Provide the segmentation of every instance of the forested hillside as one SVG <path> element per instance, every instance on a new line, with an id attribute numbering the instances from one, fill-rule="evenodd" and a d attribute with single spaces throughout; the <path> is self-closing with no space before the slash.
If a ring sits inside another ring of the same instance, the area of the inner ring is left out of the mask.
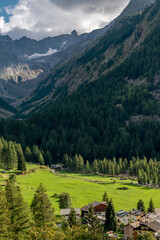
<path id="1" fill-rule="evenodd" d="M 81 154 L 86 159 L 92 161 L 96 158 L 101 159 L 105 157 L 109 158 L 118 157 L 131 159 L 133 156 L 142 158 L 145 154 L 146 158 L 155 157 L 160 161 L 160 105 L 159 100 L 160 60 L 160 3 L 158 0 L 155 6 L 146 10 L 142 15 L 134 16 L 129 21 L 130 30 L 132 33 L 132 27 L 136 21 L 140 22 L 143 27 L 148 21 L 148 27 L 142 43 L 136 48 L 131 55 L 118 66 L 114 66 L 114 69 L 100 76 L 95 82 L 79 87 L 79 89 L 59 103 L 53 105 L 44 112 L 38 113 L 23 121 L 15 121 L 8 123 L 1 121 L 0 128 L 0 133 L 7 139 L 11 139 L 22 144 L 22 147 L 37 145 L 52 156 L 52 161 L 58 161 L 62 160 L 64 152 L 70 155 Z M 130 31 L 126 33 L 124 28 L 122 35 L 118 35 L 119 41 L 123 42 L 130 35 Z M 96 49 L 92 52 L 93 56 L 88 55 L 88 59 L 84 56 L 82 59 L 87 64 L 89 58 L 93 59 L 96 54 Z M 102 45 L 102 51 L 107 45 L 110 39 L 100 42 Z M 139 38 L 141 34 L 140 28 L 135 38 Z M 117 43 L 112 41 L 113 45 Z"/>
<path id="2" fill-rule="evenodd" d="M 133 15 L 128 15 L 124 18 L 119 17 L 108 31 L 98 40 L 94 44 L 90 44 L 87 50 L 75 57 L 71 58 L 71 60 L 64 63 L 63 62 L 52 70 L 50 74 L 44 78 L 29 98 L 26 99 L 18 109 L 24 114 L 32 113 L 38 110 L 41 110 L 48 106 L 49 104 L 62 99 L 66 96 L 70 95 L 73 92 L 81 85 L 97 80 L 101 77 L 106 75 L 110 71 L 122 63 L 136 50 L 140 49 L 143 45 L 144 41 L 153 29 L 158 23 L 157 14 L 153 15 L 154 8 L 150 7 L 151 8 L 146 8 L 144 12 Z"/>

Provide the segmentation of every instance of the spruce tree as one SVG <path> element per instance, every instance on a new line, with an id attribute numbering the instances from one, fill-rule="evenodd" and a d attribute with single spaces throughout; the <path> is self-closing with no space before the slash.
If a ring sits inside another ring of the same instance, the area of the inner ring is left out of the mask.
<path id="1" fill-rule="evenodd" d="M 137 209 L 143 212 L 145 212 L 145 209 L 144 202 L 140 199 L 137 204 Z"/>
<path id="2" fill-rule="evenodd" d="M 148 212 L 150 213 L 154 213 L 155 211 L 154 204 L 152 199 L 151 197 L 149 204 Z"/>
<path id="3" fill-rule="evenodd" d="M 105 215 L 106 219 L 105 224 L 105 230 L 109 231 L 113 231 L 116 232 L 117 228 L 117 222 L 115 214 L 115 212 L 112 200 L 110 200 L 106 209 L 106 213 Z"/>
<path id="4" fill-rule="evenodd" d="M 8 240 L 12 239 L 11 234 L 10 216 L 9 211 L 7 206 L 7 202 L 4 190 L 2 189 L 0 189 L 0 239 L 2 240 L 6 240 L 4 239 Z"/>
<path id="5" fill-rule="evenodd" d="M 18 170 L 22 172 L 22 171 L 26 171 L 27 170 L 26 165 L 25 159 L 24 156 L 22 148 L 20 144 L 16 144 L 16 148 L 18 159 Z"/>
<path id="6" fill-rule="evenodd" d="M 107 194 L 105 190 L 102 200 L 102 201 L 106 202 L 108 204 L 109 203 L 109 199 Z"/>
<path id="7" fill-rule="evenodd" d="M 71 208 L 71 199 L 69 193 L 66 193 L 64 192 L 60 194 L 59 197 L 59 202 L 58 200 L 59 204 L 59 208 L 62 209 L 67 209 Z"/>
<path id="8" fill-rule="evenodd" d="M 26 162 L 32 162 L 32 153 L 29 147 L 27 146 L 24 153 L 25 158 Z"/>
<path id="9" fill-rule="evenodd" d="M 51 223 L 54 219 L 54 210 L 53 210 L 51 202 L 47 194 L 46 195 L 46 190 L 41 183 L 37 189 L 34 195 L 34 197 L 31 204 L 31 209 L 33 213 L 35 224 L 36 222 L 36 226 L 40 227 L 48 223 Z"/>
<path id="10" fill-rule="evenodd" d="M 8 180 L 6 185 L 5 190 L 7 202 L 7 206 L 9 210 L 10 215 L 10 219 L 13 236 L 14 239 L 21 239 L 26 238 L 30 229 L 31 223 L 31 221 L 29 209 L 27 204 L 24 200 L 21 193 L 20 188 L 16 187 L 14 182 L 12 181 Z"/>
<path id="11" fill-rule="evenodd" d="M 98 164 L 97 160 L 94 160 L 92 167 L 93 169 L 94 174 L 96 174 L 98 171 Z"/>
<path id="12" fill-rule="evenodd" d="M 44 159 L 42 154 L 41 151 L 39 151 L 38 156 L 38 162 L 40 165 L 44 165 Z"/>

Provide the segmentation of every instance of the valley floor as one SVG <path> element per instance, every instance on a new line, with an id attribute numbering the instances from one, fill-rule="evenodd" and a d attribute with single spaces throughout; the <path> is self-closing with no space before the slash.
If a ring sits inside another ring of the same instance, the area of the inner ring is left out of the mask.
<path id="1" fill-rule="evenodd" d="M 106 191 L 109 197 L 113 199 L 114 206 L 116 211 L 121 209 L 126 210 L 131 210 L 132 208 L 136 208 L 136 205 L 139 199 L 142 199 L 144 202 L 147 209 L 148 205 L 151 196 L 153 200 L 156 208 L 160 208 L 160 189 L 153 189 L 143 186 L 139 186 L 132 184 L 132 180 L 120 180 L 120 178 L 107 177 L 91 175 L 85 175 L 68 173 L 62 172 L 61 176 L 55 175 L 47 168 L 42 168 L 39 166 L 34 165 L 30 165 L 27 167 L 31 169 L 36 167 L 36 171 L 25 175 L 18 175 L 17 180 L 20 184 L 24 198 L 30 204 L 36 189 L 41 182 L 46 188 L 49 196 L 56 211 L 55 214 L 59 215 L 60 210 L 57 201 L 53 196 L 55 193 L 59 194 L 63 192 L 68 192 L 72 198 L 73 207 L 80 208 L 94 201 L 101 201 L 104 193 Z M 120 190 L 120 188 L 125 187 L 128 189 L 126 190 Z M 7 175 L 2 174 L 3 178 L 1 178 L 1 182 L 3 179 Z"/>

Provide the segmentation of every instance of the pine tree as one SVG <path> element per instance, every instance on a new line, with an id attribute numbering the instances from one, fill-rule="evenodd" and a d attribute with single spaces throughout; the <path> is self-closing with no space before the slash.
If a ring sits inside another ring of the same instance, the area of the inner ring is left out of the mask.
<path id="1" fill-rule="evenodd" d="M 4 239 L 8 240 L 12 239 L 11 235 L 11 231 L 10 218 L 9 211 L 7 206 L 7 202 L 4 190 L 2 189 L 0 189 L 0 239 L 2 240 L 6 240 Z"/>
<path id="2" fill-rule="evenodd" d="M 33 162 L 37 163 L 38 161 L 38 155 L 39 151 L 38 146 L 35 146 L 35 144 L 32 148 L 32 156 Z"/>
<path id="3" fill-rule="evenodd" d="M 27 236 L 30 229 L 31 223 L 31 221 L 29 209 L 27 204 L 24 200 L 21 193 L 20 189 L 16 187 L 14 182 L 9 180 L 8 180 L 6 185 L 5 190 L 7 202 L 7 206 L 9 210 L 10 215 L 10 219 L 13 236 L 14 239 L 23 239 L 23 237 Z"/>
<path id="4" fill-rule="evenodd" d="M 53 221 L 54 219 L 54 210 L 52 209 L 52 205 L 50 200 L 47 194 L 46 193 L 46 189 L 42 186 L 44 185 L 40 184 L 36 191 L 33 199 L 31 205 L 31 209 L 33 213 L 35 224 L 36 222 L 36 226 L 40 227 L 44 225 Z"/>
<path id="5" fill-rule="evenodd" d="M 153 185 L 156 187 L 158 183 L 158 178 L 156 173 L 154 173 L 153 178 Z"/>
<path id="6" fill-rule="evenodd" d="M 155 211 L 154 204 L 152 199 L 151 197 L 149 204 L 148 212 L 150 213 L 154 213 Z"/>
<path id="7" fill-rule="evenodd" d="M 109 231 L 113 231 L 116 232 L 117 228 L 117 222 L 115 214 L 115 212 L 112 200 L 110 200 L 106 209 L 106 213 L 105 215 L 106 219 L 105 224 L 105 230 Z"/>
<path id="8" fill-rule="evenodd" d="M 71 208 L 71 199 L 69 194 L 64 192 L 60 194 L 59 197 L 59 202 L 58 200 L 59 204 L 59 208 L 62 209 L 67 209 Z"/>
<path id="9" fill-rule="evenodd" d="M 18 158 L 18 170 L 22 172 L 22 171 L 26 171 L 27 170 L 26 165 L 26 164 L 22 148 L 20 144 L 16 144 L 16 150 Z"/>
<path id="10" fill-rule="evenodd" d="M 102 201 L 106 202 L 108 204 L 109 203 L 109 199 L 107 194 L 105 190 L 102 200 Z"/>
<path id="11" fill-rule="evenodd" d="M 93 166 L 93 171 L 95 175 L 98 171 L 98 164 L 97 160 L 94 160 L 93 164 L 92 168 Z"/>
<path id="12" fill-rule="evenodd" d="M 79 170 L 82 171 L 84 167 L 84 160 L 82 156 L 80 154 L 79 157 Z"/>
<path id="13" fill-rule="evenodd" d="M 138 174 L 138 183 L 141 184 L 143 183 L 143 177 L 141 169 L 139 169 Z"/>
<path id="14" fill-rule="evenodd" d="M 40 165 L 44 165 L 44 159 L 42 154 L 41 151 L 39 151 L 38 156 L 38 162 Z"/>
<path id="15" fill-rule="evenodd" d="M 145 212 L 145 209 L 144 202 L 140 199 L 137 204 L 137 209 L 143 212 Z"/>
<path id="16" fill-rule="evenodd" d="M 86 172 L 89 173 L 90 171 L 90 165 L 88 159 L 86 162 Z"/>
<path id="17" fill-rule="evenodd" d="M 9 170 L 14 168 L 17 167 L 17 156 L 14 144 L 12 143 L 14 142 L 9 142 L 5 141 L 3 145 L 2 151 L 1 156 L 2 154 L 2 165 L 4 169 Z"/>
<path id="18" fill-rule="evenodd" d="M 32 153 L 29 147 L 27 146 L 25 150 L 24 155 L 27 163 L 28 162 L 32 162 Z"/>

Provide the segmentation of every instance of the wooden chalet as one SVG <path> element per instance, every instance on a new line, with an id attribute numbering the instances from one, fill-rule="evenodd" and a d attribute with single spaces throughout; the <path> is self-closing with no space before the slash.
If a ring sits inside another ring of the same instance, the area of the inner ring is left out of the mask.
<path id="1" fill-rule="evenodd" d="M 140 222 L 130 223 L 124 227 L 124 239 L 133 239 L 135 240 L 139 234 L 145 234 L 143 233 L 151 232 L 155 237 L 155 239 L 160 239 L 159 235 L 160 231 L 160 222 L 156 221 L 151 221 L 153 222 Z"/>
<path id="2" fill-rule="evenodd" d="M 94 201 L 96 202 L 92 202 L 92 203 L 85 206 L 81 208 L 81 216 L 84 217 L 86 216 L 84 215 L 87 215 L 91 205 L 93 206 L 94 213 L 97 215 L 105 216 L 105 213 L 107 206 L 106 202 L 102 202 Z"/>

